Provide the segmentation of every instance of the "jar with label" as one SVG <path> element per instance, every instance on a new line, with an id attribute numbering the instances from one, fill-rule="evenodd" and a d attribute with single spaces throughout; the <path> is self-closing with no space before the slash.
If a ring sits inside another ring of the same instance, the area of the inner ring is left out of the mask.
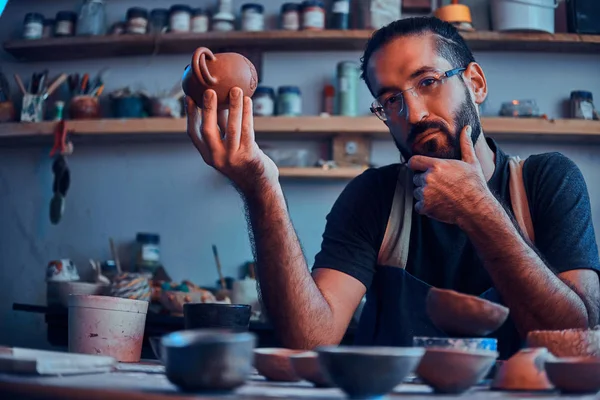
<path id="1" fill-rule="evenodd" d="M 277 114 L 281 116 L 300 116 L 302 113 L 302 104 L 301 93 L 299 87 L 295 86 L 283 86 L 278 88 Z"/>
<path id="2" fill-rule="evenodd" d="M 260 4 L 252 3 L 242 4 L 241 11 L 241 31 L 263 31 L 265 26 L 264 15 L 264 7 Z"/>
<path id="3" fill-rule="evenodd" d="M 191 7 L 185 5 L 177 4 L 170 7 L 170 32 L 178 33 L 187 32 L 191 31 L 191 19 L 192 11 Z"/>
<path id="4" fill-rule="evenodd" d="M 301 5 L 298 3 L 284 3 L 281 8 L 280 23 L 280 28 L 284 30 L 296 31 L 300 29 L 301 9 Z"/>
<path id="5" fill-rule="evenodd" d="M 192 32 L 199 33 L 207 32 L 209 28 L 209 18 L 207 12 L 201 8 L 196 8 L 192 10 L 192 14 L 191 27 Z"/>
<path id="6" fill-rule="evenodd" d="M 571 118 L 593 120 L 595 111 L 593 103 L 593 96 L 591 92 L 587 91 L 572 91 L 570 97 Z"/>
<path id="7" fill-rule="evenodd" d="M 307 0 L 302 3 L 302 26 L 304 30 L 321 30 L 325 29 L 325 7 L 323 1 L 313 0 Z"/>
<path id="8" fill-rule="evenodd" d="M 219 13 L 214 15 L 212 21 L 212 31 L 224 32 L 233 31 L 235 28 L 235 16 L 231 13 Z"/>
<path id="9" fill-rule="evenodd" d="M 56 20 L 54 36 L 58 37 L 62 37 L 73 36 L 75 33 L 75 28 L 78 17 L 77 13 L 70 11 L 61 11 L 56 14 Z"/>
<path id="10" fill-rule="evenodd" d="M 136 264 L 139 270 L 146 271 L 153 271 L 159 267 L 160 267 L 160 237 L 158 234 L 146 233 L 138 233 L 136 237 L 138 248 L 138 255 Z"/>
<path id="11" fill-rule="evenodd" d="M 85 0 L 81 8 L 77 24 L 76 34 L 79 36 L 91 36 L 104 35 L 106 32 L 106 14 L 104 0 Z"/>
<path id="12" fill-rule="evenodd" d="M 258 86 L 252 98 L 253 106 L 253 116 L 273 116 L 275 111 L 275 94 L 274 89 L 270 87 Z"/>
<path id="13" fill-rule="evenodd" d="M 340 62 L 337 66 L 338 98 L 338 114 L 344 116 L 357 116 L 358 112 L 357 95 L 360 66 L 354 62 Z"/>
<path id="14" fill-rule="evenodd" d="M 159 34 L 164 33 L 168 30 L 169 24 L 169 14 L 170 16 L 169 10 L 160 8 L 161 9 L 153 9 L 150 13 L 150 19 L 148 28 L 148 32 L 154 34 Z"/>
<path id="15" fill-rule="evenodd" d="M 27 13 L 25 16 L 23 26 L 23 38 L 29 40 L 38 39 L 42 38 L 43 34 L 44 24 L 44 15 L 37 13 Z"/>
<path id="16" fill-rule="evenodd" d="M 55 27 L 55 23 L 54 19 L 45 19 L 44 22 L 42 37 L 45 38 L 49 38 L 53 36 L 54 34 Z"/>
<path id="17" fill-rule="evenodd" d="M 130 34 L 146 34 L 148 27 L 148 12 L 146 9 L 138 7 L 133 7 L 128 9 L 127 14 L 127 28 L 126 32 Z"/>
<path id="18" fill-rule="evenodd" d="M 350 0 L 336 0 L 332 2 L 331 24 L 331 29 L 341 30 L 345 30 L 349 29 Z"/>

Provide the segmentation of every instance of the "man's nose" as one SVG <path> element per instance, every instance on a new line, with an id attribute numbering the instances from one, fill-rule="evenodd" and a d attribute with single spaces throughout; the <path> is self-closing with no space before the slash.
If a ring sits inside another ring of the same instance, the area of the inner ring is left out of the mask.
<path id="1" fill-rule="evenodd" d="M 422 121 L 428 117 L 429 115 L 424 99 L 416 95 L 413 91 L 410 90 L 404 93 L 405 110 L 404 108 L 403 112 L 404 115 L 410 124 L 415 124 Z"/>

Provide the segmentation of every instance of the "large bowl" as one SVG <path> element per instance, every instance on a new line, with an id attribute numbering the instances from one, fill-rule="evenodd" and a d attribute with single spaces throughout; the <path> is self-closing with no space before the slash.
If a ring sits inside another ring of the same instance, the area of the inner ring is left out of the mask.
<path id="1" fill-rule="evenodd" d="M 568 357 L 545 361 L 545 370 L 549 379 L 554 385 L 558 389 L 562 392 L 569 393 L 595 393 L 600 391 L 600 358 L 592 357 Z"/>
<path id="2" fill-rule="evenodd" d="M 182 389 L 188 391 L 225 391 L 232 390 L 244 384 L 248 377 L 253 371 L 253 350 L 257 339 L 254 334 L 247 332 L 234 333 L 229 331 L 204 329 L 175 332 L 164 336 L 161 340 L 161 356 L 169 380 Z"/>
<path id="3" fill-rule="evenodd" d="M 254 350 L 255 362 L 255 366 L 259 374 L 263 376 L 268 380 L 272 381 L 291 382 L 295 382 L 300 380 L 293 367 L 290 357 L 296 354 L 303 353 L 305 350 L 297 350 L 282 348 L 259 348 Z"/>
<path id="4" fill-rule="evenodd" d="M 417 375 L 427 384 L 433 388 L 435 392 L 442 393 L 462 393 L 471 387 L 476 384 L 486 376 L 494 364 L 498 356 L 498 352 L 485 350 L 463 350 L 439 348 L 428 348 L 421 360 L 416 371 Z"/>
<path id="5" fill-rule="evenodd" d="M 297 376 L 312 383 L 317 387 L 331 387 L 333 386 L 327 375 L 321 366 L 319 361 L 318 354 L 313 351 L 308 351 L 292 355 L 290 358 L 293 368 Z"/>
<path id="6" fill-rule="evenodd" d="M 321 364 L 334 385 L 340 388 L 351 398 L 373 398 L 383 396 L 390 392 L 405 379 L 407 375 L 414 371 L 425 352 L 424 348 L 394 347 L 374 347 L 329 346 L 318 348 L 317 351 Z"/>

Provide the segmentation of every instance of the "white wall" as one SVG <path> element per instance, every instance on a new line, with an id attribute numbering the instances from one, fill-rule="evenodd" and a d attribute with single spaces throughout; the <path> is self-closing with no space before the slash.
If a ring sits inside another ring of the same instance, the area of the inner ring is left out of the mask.
<path id="1" fill-rule="evenodd" d="M 127 246 L 139 231 L 153 231 L 161 234 L 162 260 L 174 280 L 189 279 L 203 285 L 213 285 L 217 277 L 211 250 L 212 243 L 218 246 L 224 271 L 228 275 L 236 275 L 237 267 L 252 258 L 240 200 L 228 183 L 205 165 L 191 144 L 185 140 L 171 143 L 120 143 L 114 142 L 79 145 L 69 160 L 73 177 L 64 219 L 57 227 L 50 224 L 47 211 L 51 193 L 52 175 L 47 146 L 0 147 L 0 344 L 46 347 L 45 324 L 41 316 L 12 311 L 13 302 L 45 305 L 44 267 L 50 259 L 71 258 L 81 267 L 87 268 L 87 258 L 109 259 L 108 236 L 112 237 L 122 246 Z M 504 53 L 477 53 L 477 57 L 487 74 L 490 92 L 485 112 L 496 114 L 502 101 L 535 98 L 542 110 L 552 116 L 561 117 L 562 107 L 571 90 L 588 89 L 600 98 L 600 55 Z M 2 52 L 2 68 L 9 77 L 16 72 L 28 79 L 32 72 L 48 68 L 53 75 L 63 72 L 94 73 L 106 65 L 112 70 L 105 92 L 130 84 L 139 84 L 151 91 L 171 89 L 189 59 L 189 55 L 128 58 L 40 63 L 18 63 Z M 335 53 L 270 53 L 265 56 L 264 85 L 297 84 L 302 88 L 304 113 L 317 114 L 321 88 L 325 80 L 333 78 L 336 62 L 343 60 L 359 60 L 360 52 Z M 289 201 L 291 215 L 310 265 L 319 249 L 326 214 L 346 182 L 340 181 L 284 181 L 283 186 Z M 558 150 L 573 158 L 581 168 L 588 182 L 596 224 L 600 223 L 600 186 L 598 178 L 600 148 L 596 145 L 554 144 L 537 141 L 533 143 L 501 143 L 508 152 L 524 156 L 534 153 Z M 0 39 L 5 40 L 20 31 L 23 17 L 27 11 L 41 11 L 49 17 L 59 10 L 73 8 L 79 1 L 11 0 L 0 22 Z M 129 6 L 143 4 L 149 8 L 169 5 L 175 1 L 149 0 L 144 2 L 107 0 L 110 20 L 121 18 Z M 377 141 L 373 149 L 373 161 L 380 165 L 397 161 L 397 151 L 391 141 Z M 367 114 L 371 96 L 363 85 L 360 96 L 361 107 Z M 282 1 L 267 0 L 268 13 L 276 13 Z M 286 146 L 305 146 L 316 151 L 316 143 L 294 142 Z M 243 2 L 238 0 L 233 2 L 237 7 Z M 202 5 L 215 3 L 193 1 Z"/>

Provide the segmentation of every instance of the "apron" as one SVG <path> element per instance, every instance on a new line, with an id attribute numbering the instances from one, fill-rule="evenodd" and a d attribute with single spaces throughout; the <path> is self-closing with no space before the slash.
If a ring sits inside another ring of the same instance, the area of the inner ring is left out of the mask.
<path id="1" fill-rule="evenodd" d="M 406 272 L 413 210 L 413 173 L 404 163 L 400 168 L 392 205 L 384 237 L 379 253 L 373 281 L 366 294 L 366 301 L 361 314 L 355 339 L 355 345 L 374 346 L 412 346 L 414 336 L 440 337 L 449 337 L 446 333 L 436 327 L 426 313 L 426 297 L 431 286 Z M 509 188 L 512 208 L 516 221 L 524 234 L 533 244 L 534 232 L 522 175 L 523 160 L 517 157 L 509 157 Z M 498 349 L 501 357 L 507 357 L 518 350 L 522 344 L 510 316 L 506 323 L 498 330 L 489 336 L 499 338 Z M 492 287 L 479 297 L 502 304 L 499 293 Z"/>

